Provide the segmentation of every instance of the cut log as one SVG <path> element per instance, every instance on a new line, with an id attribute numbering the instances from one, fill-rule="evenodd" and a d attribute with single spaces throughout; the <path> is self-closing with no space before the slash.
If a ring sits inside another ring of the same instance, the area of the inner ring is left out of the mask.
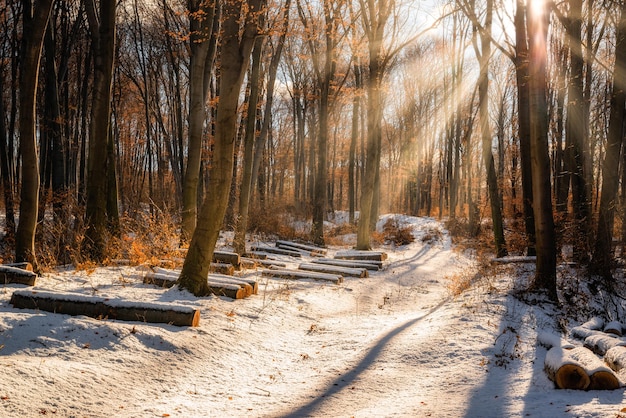
<path id="1" fill-rule="evenodd" d="M 258 293 L 258 287 L 253 280 L 247 280 L 226 275 L 210 274 L 207 281 L 208 286 L 211 293 L 218 296 L 225 296 L 234 299 L 241 299 L 252 294 Z M 143 281 L 146 284 L 152 284 L 161 287 L 169 288 L 175 285 L 181 272 L 174 270 L 165 269 L 158 267 L 153 267 L 151 272 L 147 273 Z"/>
<path id="2" fill-rule="evenodd" d="M 30 286 L 34 286 L 36 281 L 37 276 L 34 272 L 24 269 L 16 267 L 5 265 L 0 265 L 0 284 L 22 284 Z"/>
<path id="3" fill-rule="evenodd" d="M 571 335 L 576 338 L 584 340 L 590 336 L 593 335 L 606 335 L 603 331 L 591 329 L 582 326 L 578 326 L 571 329 Z"/>
<path id="4" fill-rule="evenodd" d="M 312 260 L 312 263 L 340 266 L 344 267 L 359 268 L 365 268 L 371 271 L 379 271 L 382 267 L 382 262 L 373 260 L 345 260 L 341 259 L 321 258 Z"/>
<path id="5" fill-rule="evenodd" d="M 363 268 L 354 268 L 335 266 L 319 264 L 311 263 L 301 263 L 298 268 L 301 270 L 318 272 L 341 275 L 345 277 L 353 277 L 364 278 L 368 277 L 368 273 L 367 269 Z"/>
<path id="6" fill-rule="evenodd" d="M 620 383 L 618 378 L 612 369 L 605 365 L 603 361 L 598 358 L 592 351 L 584 347 L 578 347 L 568 351 L 569 356 L 575 361 L 583 367 L 590 379 L 589 385 L 587 389 L 592 390 L 613 390 L 620 387 Z"/>
<path id="7" fill-rule="evenodd" d="M 180 326 L 199 326 L 200 311 L 191 307 L 178 305 L 160 303 L 116 300 L 77 294 L 64 294 L 48 292 L 30 291 L 15 291 L 12 296 L 10 302 L 15 308 L 24 309 L 32 309 L 70 315 L 83 315 L 100 319 L 114 319 L 124 321 L 136 321 L 154 323 L 165 323 Z"/>
<path id="8" fill-rule="evenodd" d="M 213 262 L 231 264 L 236 270 L 240 270 L 240 256 L 238 253 L 223 251 L 214 251 L 213 258 Z"/>
<path id="9" fill-rule="evenodd" d="M 321 281 L 327 281 L 339 284 L 343 282 L 343 277 L 339 275 L 329 274 L 324 273 L 308 272 L 295 270 L 279 269 L 270 269 L 268 270 L 263 270 L 262 275 L 266 277 L 272 277 L 285 279 L 292 280 L 309 279 Z"/>
<path id="10" fill-rule="evenodd" d="M 4 266 L 13 267 L 28 271 L 33 272 L 33 267 L 31 263 L 29 262 L 17 262 L 13 263 L 8 263 L 4 264 Z"/>
<path id="11" fill-rule="evenodd" d="M 249 251 L 251 252 L 246 252 L 244 255 L 245 257 L 253 259 L 263 260 L 268 258 L 268 253 L 257 251 Z"/>
<path id="12" fill-rule="evenodd" d="M 575 389 L 584 390 L 588 388 L 590 383 L 590 378 L 581 364 L 570 355 L 572 350 L 568 350 L 564 349 L 559 346 L 554 346 L 547 352 L 544 364 L 544 369 L 547 375 L 555 384 L 558 389 Z"/>
<path id="13" fill-rule="evenodd" d="M 304 250 L 309 252 L 315 255 L 325 255 L 327 252 L 327 250 L 323 248 L 317 246 L 300 243 L 296 242 L 280 240 L 277 240 L 276 243 L 277 246 L 283 245 Z"/>
<path id="14" fill-rule="evenodd" d="M 621 322 L 617 321 L 611 321 L 604 326 L 604 332 L 607 333 L 615 335 L 619 337 L 623 336 L 622 335 L 622 326 Z"/>
<path id="15" fill-rule="evenodd" d="M 215 273 L 227 275 L 231 276 L 234 275 L 235 269 L 235 268 L 232 264 L 228 263 L 221 263 L 215 262 L 210 264 L 210 266 L 209 270 L 211 273 Z M 239 263 L 239 266 L 241 266 L 241 263 Z"/>
<path id="16" fill-rule="evenodd" d="M 607 350 L 604 356 L 604 360 L 611 369 L 617 372 L 621 371 L 626 368 L 626 346 L 615 346 Z"/>
<path id="17" fill-rule="evenodd" d="M 543 331 L 545 332 L 540 332 L 537 336 L 538 343 L 545 347 L 549 349 L 553 347 L 560 347 L 564 349 L 570 349 L 575 347 L 575 346 L 560 336 L 555 334 Z"/>
<path id="18" fill-rule="evenodd" d="M 626 341 L 620 339 L 615 337 L 610 334 L 597 333 L 591 335 L 586 338 L 584 342 L 584 346 L 591 350 L 595 353 L 599 355 L 603 355 L 611 348 L 617 346 L 626 346 Z"/>
<path id="19" fill-rule="evenodd" d="M 273 266 L 282 268 L 286 268 L 286 263 L 281 262 L 276 260 L 266 259 L 256 259 L 244 257 L 242 259 L 242 264 L 247 264 L 253 266 L 249 268 L 254 268 L 259 265 L 266 267 L 269 267 Z"/>
<path id="20" fill-rule="evenodd" d="M 303 255 L 298 251 L 288 250 L 275 247 L 265 246 L 256 246 L 252 246 L 251 249 L 254 252 L 261 252 L 273 254 L 283 255 L 300 258 Z"/>
<path id="21" fill-rule="evenodd" d="M 387 254 L 383 252 L 377 251 L 348 250 L 344 250 L 336 252 L 334 258 L 338 259 L 359 260 L 370 260 L 383 261 L 387 259 Z"/>
<path id="22" fill-rule="evenodd" d="M 604 325 L 604 321 L 602 318 L 598 317 L 594 317 L 589 320 L 580 326 L 591 330 L 600 330 L 602 329 Z"/>
<path id="23" fill-rule="evenodd" d="M 283 244 L 277 244 L 276 247 L 277 248 L 284 250 L 290 251 L 294 251 L 299 253 L 303 256 L 321 256 L 321 255 L 317 253 L 313 253 L 310 251 L 304 249 L 298 248 Z"/>

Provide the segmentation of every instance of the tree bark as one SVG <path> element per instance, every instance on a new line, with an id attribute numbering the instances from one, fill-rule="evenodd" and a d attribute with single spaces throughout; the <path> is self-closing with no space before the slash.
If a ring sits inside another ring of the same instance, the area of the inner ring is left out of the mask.
<path id="1" fill-rule="evenodd" d="M 220 84 L 215 125 L 215 141 L 207 194 L 204 200 L 179 279 L 179 285 L 197 296 L 207 295 L 209 291 L 207 284 L 207 278 L 215 247 L 227 206 L 233 167 L 238 105 L 241 87 L 250 59 L 250 55 L 255 38 L 258 34 L 258 15 L 262 10 L 263 0 L 254 0 L 246 2 L 238 0 L 224 4 L 222 30 L 220 64 Z M 240 19 L 246 17 L 240 34 Z"/>
<path id="2" fill-rule="evenodd" d="M 619 180 L 619 165 L 623 150 L 626 95 L 626 4 L 622 4 L 617 29 L 615 55 L 615 62 L 613 74 L 613 90 L 611 94 L 611 104 L 609 120 L 609 128 L 605 156 L 602 166 L 602 186 L 598 219 L 597 232 L 591 267 L 593 273 L 600 275 L 607 285 L 612 285 L 612 263 L 613 259 L 612 250 L 613 230 Z"/>
<path id="3" fill-rule="evenodd" d="M 556 239 L 552 208 L 550 173 L 550 163 L 548 143 L 548 122 L 546 96 L 546 73 L 548 18 L 545 6 L 541 2 L 541 6 L 529 5 L 528 23 L 530 63 L 529 67 L 530 113 L 530 137 L 532 170 L 533 202 L 535 221 L 536 246 L 537 252 L 536 271 L 533 288 L 544 290 L 552 300 L 557 300 L 556 275 Z M 535 15 L 529 11 L 543 9 Z"/>
<path id="4" fill-rule="evenodd" d="M 101 0 L 99 18 L 95 11 L 95 0 L 87 0 L 85 4 L 88 11 L 94 54 L 94 73 L 93 92 L 89 138 L 87 181 L 86 222 L 87 228 L 84 241 L 84 248 L 91 257 L 98 261 L 102 261 L 105 256 L 107 240 L 107 173 L 110 168 L 107 156 L 107 149 L 109 141 L 113 71 L 115 57 L 116 9 L 116 0 Z"/>
<path id="5" fill-rule="evenodd" d="M 36 97 L 38 82 L 39 67 L 44 37 L 54 1 L 50 0 L 40 0 L 35 3 L 28 0 L 23 0 L 23 32 L 20 67 L 19 92 L 20 111 L 19 116 L 19 129 L 22 157 L 22 182 L 19 223 L 16 234 L 15 258 L 17 262 L 30 262 L 37 271 L 34 242 L 38 215 L 39 181 L 39 175 L 37 151 L 36 116 Z"/>

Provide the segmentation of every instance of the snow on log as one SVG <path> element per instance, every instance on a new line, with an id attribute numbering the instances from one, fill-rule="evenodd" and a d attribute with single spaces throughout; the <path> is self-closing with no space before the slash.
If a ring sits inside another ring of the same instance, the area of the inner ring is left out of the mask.
<path id="1" fill-rule="evenodd" d="M 267 267 L 274 266 L 284 268 L 286 268 L 286 263 L 274 260 L 268 259 L 259 259 L 244 257 L 242 257 L 242 264 L 248 266 L 251 268 L 255 268 L 259 265 Z"/>
<path id="2" fill-rule="evenodd" d="M 250 290 L 250 294 L 258 294 L 258 284 L 256 280 L 240 277 L 236 277 L 227 275 L 215 274 L 208 274 L 208 280 L 209 284 L 213 283 L 217 283 L 236 284 Z"/>
<path id="3" fill-rule="evenodd" d="M 553 347 L 560 347 L 564 349 L 570 349 L 576 347 L 560 336 L 549 332 L 544 331 L 537 334 L 537 339 L 538 343 L 545 347 L 549 349 Z"/>
<path id="4" fill-rule="evenodd" d="M 493 263 L 505 264 L 520 263 L 536 263 L 536 256 L 507 256 L 505 257 L 492 258 L 491 261 Z"/>
<path id="5" fill-rule="evenodd" d="M 621 322 L 617 321 L 611 321 L 605 325 L 603 331 L 606 333 L 612 334 L 617 336 L 620 337 L 622 336 L 622 326 Z"/>
<path id="6" fill-rule="evenodd" d="M 591 335 L 586 338 L 585 337 L 584 346 L 591 350 L 595 353 L 599 355 L 603 355 L 611 348 L 617 346 L 626 346 L 626 341 L 620 339 L 613 336 L 609 334 L 600 333 L 596 333 Z"/>
<path id="7" fill-rule="evenodd" d="M 10 302 L 15 308 L 24 309 L 32 309 L 70 315 L 83 315 L 100 319 L 112 319 L 124 321 L 136 321 L 152 323 L 165 323 L 178 326 L 199 326 L 200 311 L 191 307 L 178 305 L 150 302 L 128 301 L 88 296 L 80 294 L 65 294 L 35 291 L 15 291 L 12 296 Z"/>
<path id="8" fill-rule="evenodd" d="M 263 252 L 259 251 L 249 251 L 244 254 L 245 257 L 260 260 L 264 260 L 268 258 L 268 253 Z"/>
<path id="9" fill-rule="evenodd" d="M 30 271 L 25 269 L 12 266 L 8 265 L 0 265 L 0 284 L 22 284 L 30 286 L 34 286 L 36 281 L 37 276 L 32 270 L 32 265 Z"/>
<path id="10" fill-rule="evenodd" d="M 611 369 L 618 372 L 626 368 L 626 346 L 615 346 L 607 350 L 604 356 L 604 360 Z"/>
<path id="11" fill-rule="evenodd" d="M 256 252 L 261 252 L 273 254 L 283 255 L 295 257 L 300 257 L 303 255 L 298 251 L 288 250 L 279 248 L 261 245 L 261 246 L 257 245 L 251 247 L 251 251 Z"/>
<path id="12" fill-rule="evenodd" d="M 321 254 L 300 248 L 289 246 L 291 245 L 281 244 L 277 244 L 276 247 L 283 250 L 299 252 L 301 255 L 314 257 L 318 257 L 322 256 Z"/>
<path id="13" fill-rule="evenodd" d="M 365 268 L 371 271 L 379 271 L 382 267 L 382 262 L 373 260 L 345 260 L 341 259 L 321 258 L 312 260 L 312 263 L 340 266 L 346 267 L 357 268 Z"/>
<path id="14" fill-rule="evenodd" d="M 213 256 L 213 262 L 231 264 L 237 271 L 240 267 L 240 255 L 234 252 L 220 251 L 214 251 Z"/>
<path id="15" fill-rule="evenodd" d="M 234 276 L 235 268 L 232 264 L 228 263 L 221 263 L 215 262 L 210 264 L 210 266 L 209 271 L 212 273 L 216 273 L 221 274 L 228 275 L 232 276 L 233 274 Z"/>
<path id="16" fill-rule="evenodd" d="M 341 275 L 345 277 L 353 277 L 364 278 L 368 277 L 368 273 L 367 269 L 363 268 L 354 268 L 335 266 L 319 264 L 311 263 L 303 263 L 298 266 L 298 269 L 303 270 Z"/>
<path id="17" fill-rule="evenodd" d="M 387 259 L 387 255 L 385 252 L 375 251 L 353 250 L 343 250 L 341 251 L 337 251 L 334 258 L 338 259 L 359 260 L 368 260 L 383 261 Z"/>
<path id="18" fill-rule="evenodd" d="M 266 277 L 272 277 L 285 279 L 292 280 L 309 279 L 321 281 L 329 281 L 334 283 L 339 284 L 343 282 L 343 277 L 340 275 L 329 274 L 325 273 L 309 272 L 301 271 L 297 270 L 277 269 L 270 269 L 268 270 L 263 270 L 262 275 Z"/>
<path id="19" fill-rule="evenodd" d="M 323 248 L 317 246 L 300 243 L 296 242 L 280 240 L 277 240 L 276 243 L 277 246 L 288 246 L 294 248 L 296 248 L 310 252 L 313 255 L 325 255 L 327 252 L 327 250 Z"/>
<path id="20" fill-rule="evenodd" d="M 591 330 L 600 330 L 602 329 L 604 325 L 604 321 L 602 318 L 598 317 L 594 317 L 589 320 L 580 326 Z"/>
<path id="21" fill-rule="evenodd" d="M 571 329 L 571 335 L 576 338 L 584 340 L 590 336 L 593 335 L 607 335 L 602 332 L 603 331 L 591 329 L 582 326 L 578 326 Z"/>
<path id="22" fill-rule="evenodd" d="M 613 370 L 606 365 L 590 350 L 584 347 L 578 347 L 568 351 L 568 356 L 583 367 L 590 379 L 588 390 L 613 390 L 620 387 L 620 382 Z"/>
<path id="23" fill-rule="evenodd" d="M 581 364 L 570 356 L 572 350 L 566 350 L 559 346 L 554 346 L 547 352 L 544 364 L 544 369 L 547 375 L 555 384 L 558 389 L 575 389 L 584 390 L 588 388 L 590 384 L 590 378 Z"/>
<path id="24" fill-rule="evenodd" d="M 33 267 L 31 263 L 29 262 L 17 262 L 13 263 L 7 263 L 2 265 L 6 266 L 13 267 L 28 271 L 33 272 Z"/>
<path id="25" fill-rule="evenodd" d="M 224 279 L 216 280 L 206 280 L 211 294 L 228 297 L 234 299 L 242 299 L 254 292 L 254 287 L 230 276 L 222 276 L 232 279 L 228 281 Z M 155 267 L 152 272 L 148 272 L 142 281 L 146 284 L 152 284 L 161 287 L 169 288 L 175 285 L 181 272 Z"/>

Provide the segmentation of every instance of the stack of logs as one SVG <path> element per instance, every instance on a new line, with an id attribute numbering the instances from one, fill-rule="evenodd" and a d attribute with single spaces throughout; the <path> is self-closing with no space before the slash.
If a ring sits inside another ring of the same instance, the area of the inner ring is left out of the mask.
<path id="1" fill-rule="evenodd" d="M 539 334 L 538 339 L 539 343 L 549 348 L 544 364 L 547 375 L 555 384 L 557 388 L 587 390 L 613 390 L 622 386 L 626 376 L 626 339 L 621 338 L 623 330 L 621 322 L 615 321 L 605 323 L 601 318 L 593 318 L 587 322 L 572 329 L 571 333 L 574 338 L 584 341 L 582 346 L 577 346 L 550 334 Z"/>

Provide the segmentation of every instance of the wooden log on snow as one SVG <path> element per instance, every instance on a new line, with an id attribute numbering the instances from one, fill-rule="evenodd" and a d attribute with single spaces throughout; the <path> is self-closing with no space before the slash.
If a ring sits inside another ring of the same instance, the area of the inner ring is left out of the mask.
<path id="1" fill-rule="evenodd" d="M 210 264 L 209 272 L 214 273 L 221 274 L 233 276 L 236 268 L 231 264 L 229 263 L 223 263 L 215 262 Z M 240 267 L 241 263 L 239 263 Z"/>
<path id="2" fill-rule="evenodd" d="M 348 260 L 325 258 L 312 259 L 312 263 L 330 265 L 346 267 L 357 268 L 364 268 L 370 271 L 379 271 L 382 267 L 382 262 L 373 260 Z"/>
<path id="3" fill-rule="evenodd" d="M 622 336 L 622 326 L 621 322 L 617 321 L 611 321 L 605 325 L 603 331 L 606 333 L 612 334 L 617 336 L 620 337 Z"/>
<path id="4" fill-rule="evenodd" d="M 30 271 L 25 269 L 20 268 L 7 265 L 0 265 L 0 284 L 22 284 L 30 286 L 34 286 L 36 281 L 37 276 L 32 270 L 32 265 Z"/>
<path id="5" fill-rule="evenodd" d="M 604 321 L 602 318 L 598 317 L 594 317 L 589 320 L 580 326 L 591 330 L 600 330 L 602 329 L 604 325 Z"/>
<path id="6" fill-rule="evenodd" d="M 343 277 L 339 275 L 323 273 L 310 272 L 294 270 L 280 269 L 271 269 L 262 271 L 262 276 L 280 278 L 290 280 L 294 280 L 309 279 L 321 281 L 327 281 L 339 284 L 343 282 Z"/>
<path id="7" fill-rule="evenodd" d="M 595 353 L 599 355 L 603 355 L 611 348 L 617 346 L 626 346 L 626 341 L 620 339 L 613 336 L 609 334 L 600 333 L 596 333 L 591 335 L 586 338 L 585 337 L 584 346 L 591 350 Z"/>
<path id="8" fill-rule="evenodd" d="M 571 329 L 571 335 L 576 338 L 584 340 L 590 336 L 593 335 L 606 335 L 603 331 L 591 329 L 582 326 L 578 326 Z"/>
<path id="9" fill-rule="evenodd" d="M 504 264 L 523 263 L 536 263 L 536 256 L 508 256 L 504 257 L 491 258 L 492 263 Z"/>
<path id="10" fill-rule="evenodd" d="M 290 251 L 294 251 L 299 253 L 303 256 L 313 256 L 311 257 L 317 256 L 321 256 L 320 254 L 311 252 L 311 251 L 299 248 L 294 247 L 284 244 L 277 244 L 276 247 L 277 248 L 284 250 Z"/>
<path id="11" fill-rule="evenodd" d="M 64 294 L 48 292 L 28 291 L 15 291 L 12 296 L 10 302 L 15 308 L 26 309 L 33 309 L 69 315 L 83 315 L 100 319 L 114 319 L 124 321 L 136 321 L 154 323 L 165 323 L 180 326 L 199 326 L 200 311 L 191 307 L 178 305 L 160 303 L 117 300 L 74 294 Z"/>
<path id="12" fill-rule="evenodd" d="M 265 246 L 261 246 L 257 245 L 251 247 L 251 251 L 256 252 L 261 252 L 280 255 L 284 255 L 298 258 L 303 255 L 298 251 L 288 250 L 275 247 Z"/>
<path id="13" fill-rule="evenodd" d="M 220 263 L 225 263 L 233 265 L 236 270 L 240 270 L 240 256 L 238 253 L 225 251 L 214 251 L 213 258 L 213 262 Z"/>
<path id="14" fill-rule="evenodd" d="M 319 264 L 311 263 L 302 263 L 297 268 L 301 270 L 319 272 L 340 275 L 346 277 L 353 277 L 364 278 L 368 277 L 368 270 L 364 268 L 354 268 L 335 266 Z"/>
<path id="15" fill-rule="evenodd" d="M 29 262 L 16 262 L 14 263 L 9 263 L 3 264 L 4 266 L 13 267 L 33 272 L 33 267 L 31 263 Z"/>
<path id="16" fill-rule="evenodd" d="M 296 242 L 281 240 L 277 240 L 276 243 L 277 247 L 282 245 L 307 251 L 313 255 L 325 255 L 327 252 L 327 250 L 323 248 L 317 246 L 300 243 Z"/>
<path id="17" fill-rule="evenodd" d="M 553 347 L 560 347 L 564 349 L 570 349 L 576 347 L 568 341 L 564 339 L 561 336 L 544 331 L 537 334 L 537 339 L 538 343 L 545 347 L 549 349 Z"/>
<path id="18" fill-rule="evenodd" d="M 611 369 L 617 372 L 621 371 L 626 368 L 626 346 L 615 346 L 607 350 L 604 356 L 604 360 Z"/>
<path id="19" fill-rule="evenodd" d="M 344 250 L 336 252 L 334 258 L 338 259 L 359 260 L 368 260 L 383 261 L 387 259 L 387 255 L 385 252 L 375 251 L 353 250 Z"/>
<path id="20" fill-rule="evenodd" d="M 281 262 L 276 260 L 266 259 L 256 259 L 252 258 L 242 257 L 242 264 L 245 264 L 251 266 L 250 268 L 255 268 L 260 265 L 260 266 L 269 267 L 273 266 L 282 268 L 286 268 L 286 263 Z"/>
<path id="21" fill-rule="evenodd" d="M 268 253 L 263 252 L 259 251 L 249 251 L 244 254 L 245 257 L 257 260 L 263 260 L 268 258 Z"/>
<path id="22" fill-rule="evenodd" d="M 564 349 L 559 346 L 555 346 L 548 350 L 544 363 L 544 369 L 549 379 L 553 381 L 558 389 L 575 389 L 584 390 L 588 388 L 590 384 L 590 378 L 581 364 L 570 355 L 572 350 Z"/>
<path id="23" fill-rule="evenodd" d="M 590 390 L 613 390 L 620 387 L 620 382 L 614 371 L 606 365 L 590 350 L 584 347 L 577 347 L 568 351 L 568 355 L 573 361 L 582 366 L 589 377 L 590 381 L 589 385 L 586 389 Z"/>
<path id="24" fill-rule="evenodd" d="M 217 277 L 210 274 L 207 283 L 210 293 L 219 296 L 223 296 L 235 299 L 242 299 L 258 291 L 258 286 L 255 287 L 243 280 L 234 278 L 234 277 L 225 275 L 218 280 L 211 280 L 211 277 Z M 152 271 L 146 274 L 143 280 L 144 284 L 152 284 L 160 287 L 169 288 L 175 285 L 181 272 L 154 267 Z M 230 280 L 223 279 L 228 277 Z"/>
<path id="25" fill-rule="evenodd" d="M 219 282 L 224 283 L 237 284 L 250 290 L 250 294 L 258 294 L 258 283 L 256 280 L 248 278 L 217 274 L 208 274 L 208 283 L 215 283 Z"/>

